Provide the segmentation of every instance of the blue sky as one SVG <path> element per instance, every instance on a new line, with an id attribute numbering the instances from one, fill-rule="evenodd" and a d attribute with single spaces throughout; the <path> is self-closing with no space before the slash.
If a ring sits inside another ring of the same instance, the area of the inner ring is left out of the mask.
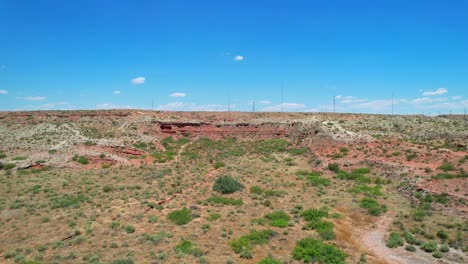
<path id="1" fill-rule="evenodd" d="M 0 0 L 0 110 L 96 109 L 117 108 L 150 108 L 153 100 L 155 109 L 170 110 L 226 110 L 229 96 L 232 111 L 251 111 L 253 101 L 258 111 L 333 111 L 333 96 L 337 96 L 337 111 L 347 112 L 390 113 L 393 92 L 395 113 L 462 112 L 468 101 L 468 1 L 402 1 L 398 0 L 366 1 L 293 1 L 191 1 L 170 0 L 164 1 L 117 1 L 113 0 L 51 1 Z M 284 84 L 284 102 L 282 108 L 281 89 Z"/>

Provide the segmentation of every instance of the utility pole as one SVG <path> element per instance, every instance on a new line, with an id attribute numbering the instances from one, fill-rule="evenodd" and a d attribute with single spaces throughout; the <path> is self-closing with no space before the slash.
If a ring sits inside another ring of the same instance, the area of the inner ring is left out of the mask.
<path id="1" fill-rule="evenodd" d="M 153 98 L 152 103 L 151 109 L 154 110 L 154 100 Z"/>
<path id="2" fill-rule="evenodd" d="M 464 119 L 466 122 L 466 106 L 465 104 L 464 111 Z"/>
<path id="3" fill-rule="evenodd" d="M 336 94 L 333 98 L 333 112 L 336 113 Z"/>
<path id="4" fill-rule="evenodd" d="M 255 101 L 253 101 L 252 110 L 252 112 L 255 112 Z"/>

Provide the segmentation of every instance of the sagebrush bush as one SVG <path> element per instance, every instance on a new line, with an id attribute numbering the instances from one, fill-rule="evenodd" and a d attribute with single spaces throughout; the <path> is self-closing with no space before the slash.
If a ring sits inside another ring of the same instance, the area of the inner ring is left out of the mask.
<path id="1" fill-rule="evenodd" d="M 243 189 L 244 187 L 241 183 L 231 176 L 219 176 L 215 181 L 213 188 L 214 191 L 219 192 L 223 194 L 229 194 Z"/>
<path id="2" fill-rule="evenodd" d="M 209 203 L 220 204 L 230 205 L 234 205 L 239 206 L 243 205 L 243 200 L 241 199 L 235 199 L 218 196 L 213 196 L 205 200 Z"/>
<path id="3" fill-rule="evenodd" d="M 404 245 L 404 241 L 403 239 L 398 233 L 392 232 L 389 237 L 388 241 L 387 242 L 387 246 L 390 248 L 394 248 L 399 247 Z"/>
<path id="4" fill-rule="evenodd" d="M 243 252 L 250 252 L 252 249 L 254 245 L 256 245 L 267 244 L 270 238 L 273 237 L 274 233 L 272 230 L 268 229 L 269 230 L 263 230 L 259 231 L 253 230 L 248 234 L 240 237 L 231 241 L 230 244 L 231 249 L 236 253 L 239 254 Z"/>
<path id="5" fill-rule="evenodd" d="M 289 222 L 291 218 L 288 214 L 283 211 L 277 211 L 268 214 L 264 216 L 264 218 L 269 220 L 269 223 L 271 226 L 283 228 L 287 227 Z"/>
<path id="6" fill-rule="evenodd" d="M 281 264 L 283 263 L 279 260 L 275 259 L 271 257 L 268 257 L 263 259 L 257 264 Z"/>
<path id="7" fill-rule="evenodd" d="M 167 218 L 172 222 L 177 225 L 184 225 L 188 223 L 192 220 L 192 216 L 191 211 L 187 208 L 184 207 L 184 208 L 180 210 L 176 210 L 171 212 L 167 215 Z"/>
<path id="8" fill-rule="evenodd" d="M 176 246 L 175 249 L 176 253 L 180 253 L 188 255 L 192 255 L 198 257 L 202 256 L 203 254 L 203 252 L 195 246 L 192 242 L 185 239 L 182 239 L 181 243 Z"/>
<path id="9" fill-rule="evenodd" d="M 432 242 L 427 242 L 425 243 L 421 246 L 422 247 L 420 248 L 426 252 L 431 253 L 436 251 L 437 249 L 438 248 L 436 243 Z"/>
<path id="10" fill-rule="evenodd" d="M 222 168 L 220 167 L 225 167 L 225 163 L 221 161 L 217 161 L 217 162 L 213 164 L 215 165 L 213 165 L 215 169 Z"/>
<path id="11" fill-rule="evenodd" d="M 328 168 L 329 170 L 334 172 L 337 173 L 340 171 L 339 165 L 336 163 L 330 163 L 328 166 Z"/>
<path id="12" fill-rule="evenodd" d="M 386 205 L 380 205 L 375 199 L 371 198 L 363 198 L 360 202 L 360 207 L 367 209 L 368 213 L 373 216 L 378 216 L 387 211 L 387 209 Z"/>
<path id="13" fill-rule="evenodd" d="M 338 247 L 324 243 L 323 242 L 312 237 L 310 237 L 297 241 L 296 246 L 293 251 L 293 260 L 301 260 L 305 263 L 320 263 L 327 264 L 331 263 L 336 264 L 344 264 L 346 259 L 345 253 L 341 251 Z"/>

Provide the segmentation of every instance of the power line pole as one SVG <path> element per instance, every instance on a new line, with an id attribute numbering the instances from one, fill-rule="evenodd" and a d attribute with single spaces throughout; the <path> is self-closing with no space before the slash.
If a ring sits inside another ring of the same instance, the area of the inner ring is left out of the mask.
<path id="1" fill-rule="evenodd" d="M 466 122 L 466 106 L 465 104 L 464 111 L 464 119 Z"/>
<path id="2" fill-rule="evenodd" d="M 154 100 L 153 98 L 152 103 L 151 109 L 154 110 Z"/>
<path id="3" fill-rule="evenodd" d="M 252 110 L 252 112 L 255 112 L 255 101 L 253 101 Z"/>
<path id="4" fill-rule="evenodd" d="M 333 98 L 333 112 L 336 113 L 336 94 Z"/>

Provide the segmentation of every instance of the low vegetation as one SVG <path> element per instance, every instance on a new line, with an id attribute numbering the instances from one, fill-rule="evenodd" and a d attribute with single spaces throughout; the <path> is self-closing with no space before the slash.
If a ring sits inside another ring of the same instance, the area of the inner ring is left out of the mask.
<path id="1" fill-rule="evenodd" d="M 188 223 L 192 220 L 192 215 L 191 211 L 187 208 L 184 207 L 184 208 L 170 212 L 167 216 L 168 219 L 172 222 L 177 225 L 184 225 Z"/>

